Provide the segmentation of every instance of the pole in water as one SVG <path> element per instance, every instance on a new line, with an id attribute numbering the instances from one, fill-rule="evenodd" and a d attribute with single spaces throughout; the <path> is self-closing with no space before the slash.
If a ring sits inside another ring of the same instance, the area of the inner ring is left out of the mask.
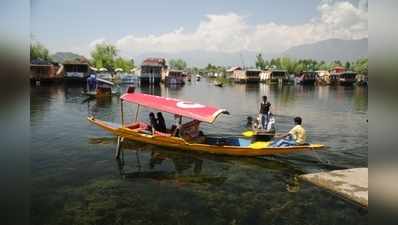
<path id="1" fill-rule="evenodd" d="M 118 136 L 117 139 L 117 143 L 115 155 L 115 157 L 114 155 L 115 159 L 119 159 L 120 158 L 120 154 L 122 150 L 121 147 L 123 146 L 121 146 L 124 139 L 123 137 Z"/>

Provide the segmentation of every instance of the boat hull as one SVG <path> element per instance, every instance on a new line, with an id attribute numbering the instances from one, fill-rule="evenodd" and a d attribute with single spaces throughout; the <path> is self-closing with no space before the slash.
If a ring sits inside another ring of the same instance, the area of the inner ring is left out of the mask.
<path id="1" fill-rule="evenodd" d="M 126 139 L 143 143 L 156 145 L 158 146 L 170 148 L 176 150 L 189 151 L 221 155 L 242 156 L 254 157 L 259 156 L 265 156 L 279 154 L 287 154 L 308 151 L 319 150 L 325 147 L 322 145 L 316 144 L 301 146 L 279 147 L 278 148 L 270 147 L 259 149 L 255 149 L 250 147 L 232 146 L 223 146 L 203 144 L 191 143 L 186 142 L 184 139 L 178 137 L 160 136 L 141 133 L 125 127 L 123 127 L 119 124 L 115 124 L 89 117 L 88 121 L 108 131 L 117 136 L 123 137 Z"/>

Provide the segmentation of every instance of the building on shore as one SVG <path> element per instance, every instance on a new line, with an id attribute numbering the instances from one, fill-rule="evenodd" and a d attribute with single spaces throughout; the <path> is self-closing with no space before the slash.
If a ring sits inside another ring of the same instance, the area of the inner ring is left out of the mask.
<path id="1" fill-rule="evenodd" d="M 63 65 L 56 63 L 46 61 L 36 60 L 32 60 L 31 64 L 30 65 L 30 77 L 31 81 L 45 81 L 43 82 L 50 81 L 58 81 L 62 79 L 63 77 Z"/>
<path id="2" fill-rule="evenodd" d="M 173 85 L 181 85 L 185 84 L 184 77 L 186 76 L 182 70 L 169 70 L 166 76 L 164 81 L 166 84 Z"/>
<path id="3" fill-rule="evenodd" d="M 287 70 L 277 69 L 267 69 L 269 70 L 262 71 L 260 75 L 260 82 L 272 84 L 279 83 L 286 83 L 290 82 L 289 76 Z"/>
<path id="4" fill-rule="evenodd" d="M 143 61 L 143 62 L 141 66 L 141 70 L 140 81 L 141 84 L 158 84 L 162 81 L 164 81 L 167 75 L 168 69 L 167 62 L 166 64 L 166 59 L 162 58 L 148 58 Z"/>

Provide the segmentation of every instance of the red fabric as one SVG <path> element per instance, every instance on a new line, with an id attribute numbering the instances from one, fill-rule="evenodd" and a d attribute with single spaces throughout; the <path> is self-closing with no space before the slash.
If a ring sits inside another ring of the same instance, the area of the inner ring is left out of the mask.
<path id="1" fill-rule="evenodd" d="M 211 106 L 207 106 L 182 100 L 157 96 L 139 93 L 127 93 L 123 95 L 122 94 L 121 99 L 125 101 L 145 106 L 146 107 L 159 110 L 160 111 L 171 113 L 205 122 L 212 123 L 220 113 L 227 113 L 227 111 L 223 109 L 219 109 Z"/>

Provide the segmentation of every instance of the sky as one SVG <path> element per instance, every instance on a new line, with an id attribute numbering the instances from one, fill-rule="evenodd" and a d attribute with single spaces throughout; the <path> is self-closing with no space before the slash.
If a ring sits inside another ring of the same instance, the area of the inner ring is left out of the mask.
<path id="1" fill-rule="evenodd" d="M 295 1 L 281 0 L 277 1 L 263 0 L 166 0 L 149 1 L 127 0 L 69 0 L 65 1 L 43 0 L 31 0 L 31 35 L 33 40 L 41 43 L 47 47 L 51 53 L 69 51 L 89 57 L 91 50 L 99 43 L 107 43 L 114 44 L 119 50 L 120 55 L 127 57 L 150 52 L 177 53 L 201 50 L 211 52 L 234 53 L 242 51 L 254 51 L 281 52 L 291 47 L 333 38 L 348 39 L 368 38 L 368 0 L 307 0 Z"/>

